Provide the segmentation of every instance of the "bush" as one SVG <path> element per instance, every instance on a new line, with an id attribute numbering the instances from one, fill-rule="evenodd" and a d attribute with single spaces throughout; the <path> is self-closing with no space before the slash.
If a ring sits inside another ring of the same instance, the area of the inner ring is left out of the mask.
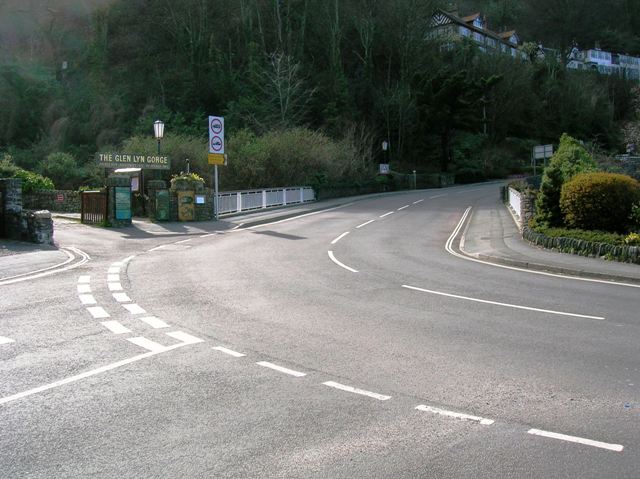
<path id="1" fill-rule="evenodd" d="M 530 225 L 534 231 L 541 233 L 550 238 L 568 238 L 585 241 L 593 243 L 603 243 L 613 245 L 621 245 L 628 244 L 624 235 L 599 231 L 587 231 L 578 229 L 552 228 L 536 225 L 534 220 Z"/>
<path id="2" fill-rule="evenodd" d="M 56 152 L 50 154 L 40 163 L 39 168 L 40 173 L 45 176 L 52 179 L 60 189 L 75 189 L 80 182 L 83 176 L 83 171 L 74 157 L 68 153 Z"/>
<path id="3" fill-rule="evenodd" d="M 575 139 L 563 133 L 558 149 L 551 159 L 549 165 L 544 172 L 540 189 L 540 193 L 536 201 L 536 216 L 539 223 L 544 223 L 550 226 L 562 226 L 562 213 L 560 207 L 560 198 L 562 185 L 578 173 L 596 170 L 597 165 L 583 146 Z"/>
<path id="4" fill-rule="evenodd" d="M 608 173 L 586 173 L 577 175 L 562 186 L 560 205 L 565 224 L 569 227 L 590 230 L 601 230 L 611 232 L 625 233 L 629 231 L 632 206 L 640 200 L 640 184 L 637 180 L 624 175 Z"/>
<path id="5" fill-rule="evenodd" d="M 0 160 L 0 178 L 22 178 L 22 191 L 26 194 L 41 190 L 51 190 L 55 189 L 54 183 L 51 179 L 18 167 L 14 164 L 11 156 L 5 154 L 2 160 Z"/>

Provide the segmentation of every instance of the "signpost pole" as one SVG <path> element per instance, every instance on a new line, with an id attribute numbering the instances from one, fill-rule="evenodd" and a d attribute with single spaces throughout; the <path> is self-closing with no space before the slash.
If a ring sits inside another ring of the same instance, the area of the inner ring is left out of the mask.
<path id="1" fill-rule="evenodd" d="M 218 164 L 214 165 L 214 215 L 216 222 L 218 219 L 219 215 L 218 210 L 219 212 L 218 199 Z"/>

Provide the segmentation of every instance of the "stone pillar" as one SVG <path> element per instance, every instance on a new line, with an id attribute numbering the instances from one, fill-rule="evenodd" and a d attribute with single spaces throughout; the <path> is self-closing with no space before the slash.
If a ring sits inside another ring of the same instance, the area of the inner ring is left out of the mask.
<path id="1" fill-rule="evenodd" d="M 51 213 L 47 210 L 42 210 L 38 211 L 33 211 L 25 212 L 25 216 L 27 225 L 26 232 L 28 241 L 39 244 L 53 244 L 53 223 Z"/>
<path id="2" fill-rule="evenodd" d="M 21 239 L 22 233 L 22 180 L 18 178 L 0 179 L 0 192 L 2 199 L 1 203 L 3 223 L 0 227 L 2 229 L 0 232 L 3 236 L 13 239 Z"/>
<path id="3" fill-rule="evenodd" d="M 166 182 L 162 180 L 151 180 L 147 182 L 148 195 L 149 199 L 147 203 L 147 212 L 150 219 L 157 221 L 168 221 L 170 218 L 170 214 L 169 193 L 167 187 Z"/>

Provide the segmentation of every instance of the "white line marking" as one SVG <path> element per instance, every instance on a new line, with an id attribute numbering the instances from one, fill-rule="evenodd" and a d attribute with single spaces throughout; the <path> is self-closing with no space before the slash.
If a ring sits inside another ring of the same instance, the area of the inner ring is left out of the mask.
<path id="1" fill-rule="evenodd" d="M 125 264 L 121 261 L 117 261 L 119 262 L 113 262 L 111 265 L 111 267 L 117 267 L 119 268 L 123 266 Z"/>
<path id="2" fill-rule="evenodd" d="M 468 207 L 463 216 L 446 243 L 445 248 L 447 252 L 461 259 L 499 268 L 522 272 L 530 274 L 534 274 L 570 280 L 589 282 L 617 286 L 621 286 L 635 288 L 640 288 L 640 285 L 636 284 L 626 283 L 582 277 L 559 274 L 560 273 L 552 273 L 494 263 L 475 258 L 464 251 L 463 246 L 460 249 L 466 254 L 461 254 L 455 251 L 452 246 L 454 240 L 457 236 L 463 225 L 472 207 Z M 461 245 L 464 241 L 461 238 Z"/>
<path id="3" fill-rule="evenodd" d="M 97 303 L 93 295 L 89 294 L 80 294 L 79 297 L 80 300 L 83 305 L 93 305 L 97 304 Z"/>
<path id="4" fill-rule="evenodd" d="M 421 199 L 413 202 L 414 206 L 416 204 L 418 204 L 424 201 L 424 199 Z"/>
<path id="5" fill-rule="evenodd" d="M 405 205 L 405 206 L 398 208 L 397 211 L 401 211 L 409 207 L 411 205 Z"/>
<path id="6" fill-rule="evenodd" d="M 481 303 L 524 310 L 558 315 L 590 319 L 601 320 L 605 320 L 605 318 L 601 317 L 570 313 L 524 306 L 492 301 L 452 294 L 430 290 L 407 285 L 402 285 L 403 288 L 427 293 L 437 295 Z"/>
<path id="7" fill-rule="evenodd" d="M 133 259 L 134 259 L 136 255 L 132 255 L 128 257 L 127 257 L 122 260 L 122 263 L 125 264 L 129 262 Z"/>
<path id="8" fill-rule="evenodd" d="M 336 259 L 333 253 L 334 252 L 330 250 L 329 252 L 328 250 L 328 255 L 333 262 L 339 266 L 349 271 L 354 273 L 358 273 L 358 271 L 348 266 L 347 266 Z"/>
<path id="9" fill-rule="evenodd" d="M 189 242 L 193 239 L 192 238 L 188 238 L 190 239 L 187 239 L 175 242 L 174 244 L 179 244 Z"/>
<path id="10" fill-rule="evenodd" d="M 16 341 L 12 339 L 6 337 L 0 336 L 0 344 L 6 344 L 13 343 Z"/>
<path id="11" fill-rule="evenodd" d="M 110 282 L 118 282 L 120 281 L 120 277 L 119 274 L 108 274 L 107 277 L 107 281 Z"/>
<path id="12" fill-rule="evenodd" d="M 120 283 L 121 282 L 111 282 L 107 284 L 110 291 L 122 291 L 123 289 Z"/>
<path id="13" fill-rule="evenodd" d="M 306 373 L 300 372 L 290 369 L 265 361 L 261 361 L 256 363 L 257 365 L 275 370 L 292 376 L 298 377 L 302 377 L 306 376 Z"/>
<path id="14" fill-rule="evenodd" d="M 119 274 L 120 272 L 120 267 L 118 266 L 111 266 L 108 270 L 108 274 Z"/>
<path id="15" fill-rule="evenodd" d="M 91 286 L 88 284 L 78 284 L 77 287 L 77 291 L 79 294 L 90 293 L 91 293 Z"/>
<path id="16" fill-rule="evenodd" d="M 43 277 L 74 269 L 85 264 L 86 263 L 91 260 L 90 256 L 82 251 L 74 247 L 61 248 L 69 258 L 69 259 L 62 263 L 46 268 L 17 275 L 10 277 L 4 278 L 0 280 L 0 285 L 13 284 L 19 282 L 26 281 Z M 69 250 L 81 257 L 81 260 L 66 267 L 62 267 L 75 259 L 74 255 L 69 252 Z"/>
<path id="17" fill-rule="evenodd" d="M 464 420 L 468 420 L 478 422 L 482 425 L 492 425 L 495 421 L 493 420 L 471 415 L 446 410 L 425 405 L 418 405 L 415 409 L 422 411 L 446 416 Z"/>
<path id="18" fill-rule="evenodd" d="M 63 262 L 56 265 L 29 272 L 7 277 L 3 278 L 1 284 L 5 284 L 3 283 L 9 284 L 13 282 L 21 281 L 23 276 L 29 276 L 33 274 L 37 276 L 44 276 L 44 274 L 40 275 L 37 273 L 45 272 L 55 268 L 61 267 L 69 263 L 74 260 L 74 255 L 68 251 L 61 248 L 62 251 L 67 255 L 67 259 Z M 21 279 L 15 279 L 19 277 Z"/>
<path id="19" fill-rule="evenodd" d="M 80 284 L 89 284 L 90 282 L 90 276 L 88 275 L 81 275 L 80 277 L 79 275 L 78 282 Z"/>
<path id="20" fill-rule="evenodd" d="M 125 293 L 113 293 L 113 297 L 116 301 L 121 303 L 126 302 L 130 302 L 132 301 L 130 297 Z"/>
<path id="21" fill-rule="evenodd" d="M 234 351 L 220 346 L 212 348 L 213 349 L 238 358 L 247 356 L 245 354 Z"/>
<path id="22" fill-rule="evenodd" d="M 115 334 L 124 334 L 129 333 L 132 331 L 117 321 L 106 321 L 101 323 L 101 324 Z"/>
<path id="23" fill-rule="evenodd" d="M 341 205 L 335 207 L 324 209 L 324 210 L 307 213 L 293 217 L 280 220 L 268 223 L 261 224 L 248 227 L 243 230 L 251 230 L 258 228 L 291 221 L 298 219 L 331 211 L 351 206 L 355 203 L 352 202 L 347 204 Z M 242 230 L 233 228 L 233 231 L 242 231 Z"/>
<path id="24" fill-rule="evenodd" d="M 349 231 L 348 231 L 335 238 L 331 243 L 331 244 L 335 244 L 343 238 L 349 234 Z"/>
<path id="25" fill-rule="evenodd" d="M 356 229 L 359 229 L 374 222 L 376 220 L 370 220 L 360 225 L 356 226 Z"/>
<path id="26" fill-rule="evenodd" d="M 372 392 L 356 388 L 331 381 L 323 382 L 324 385 L 344 391 L 366 396 L 382 401 L 386 400 L 391 399 L 391 396 L 382 395 L 377 393 Z"/>
<path id="27" fill-rule="evenodd" d="M 167 247 L 168 245 L 164 244 L 166 245 L 161 245 L 153 248 L 147 251 L 151 252 L 159 250 Z"/>
<path id="28" fill-rule="evenodd" d="M 169 325 L 163 321 L 158 318 L 154 317 L 145 317 L 141 318 L 137 318 L 140 320 L 144 322 L 150 326 L 155 329 L 165 328 L 169 327 Z"/>
<path id="29" fill-rule="evenodd" d="M 621 452 L 624 448 L 622 445 L 606 443 L 583 438 L 556 433 L 535 429 L 529 429 L 528 434 L 536 435 L 556 439 L 582 444 L 609 450 L 617 452 Z"/>
<path id="30" fill-rule="evenodd" d="M 145 310 L 137 304 L 133 303 L 134 304 L 122 304 L 122 306 L 126 309 L 132 314 L 146 314 L 146 310 Z"/>
<path id="31" fill-rule="evenodd" d="M 200 238 L 206 238 L 211 236 L 215 236 L 217 234 L 215 233 L 211 233 L 209 234 L 205 234 L 200 236 Z"/>
<path id="32" fill-rule="evenodd" d="M 127 338 L 127 342 L 128 341 L 136 345 L 144 348 L 152 352 L 156 352 L 156 353 L 165 351 L 166 347 L 160 344 L 143 337 L 135 337 L 133 338 Z"/>
<path id="33" fill-rule="evenodd" d="M 0 405 L 14 401 L 36 394 L 84 379 L 125 366 L 144 359 L 188 345 L 185 343 L 179 343 L 174 345 L 166 347 L 161 351 L 150 352 L 142 354 L 123 360 L 92 370 L 73 376 L 48 384 L 6 397 L 0 399 Z"/>
<path id="34" fill-rule="evenodd" d="M 230 230 L 232 231 L 236 230 L 238 229 L 246 223 L 241 223 L 237 225 Z"/>
<path id="35" fill-rule="evenodd" d="M 96 306 L 98 307 L 88 307 L 87 310 L 93 317 L 95 319 L 99 319 L 111 317 L 110 316 L 102 307 Z"/>
<path id="36" fill-rule="evenodd" d="M 383 218 L 392 214 L 394 214 L 394 211 L 390 211 L 392 212 L 389 212 L 379 216 L 379 218 Z"/>
<path id="37" fill-rule="evenodd" d="M 167 335 L 184 343 L 193 344 L 205 342 L 201 339 L 181 331 L 172 332 L 166 333 Z"/>
<path id="38" fill-rule="evenodd" d="M 435 199 L 447 196 L 447 194 L 439 194 L 441 195 L 437 195 L 429 197 L 429 199 Z"/>

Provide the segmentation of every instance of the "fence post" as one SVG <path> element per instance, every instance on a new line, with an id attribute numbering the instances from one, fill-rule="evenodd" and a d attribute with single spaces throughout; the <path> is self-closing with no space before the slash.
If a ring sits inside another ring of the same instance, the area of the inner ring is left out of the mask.
<path id="1" fill-rule="evenodd" d="M 300 203 L 303 203 L 304 202 L 304 198 L 303 187 L 300 187 Z"/>
<path id="2" fill-rule="evenodd" d="M 242 194 L 243 193 L 239 192 L 237 194 L 237 211 L 240 212 L 242 211 Z"/>
<path id="3" fill-rule="evenodd" d="M 264 210 L 267 206 L 267 194 L 266 190 L 262 190 L 262 207 Z"/>
<path id="4" fill-rule="evenodd" d="M 287 203 L 287 199 L 286 188 L 283 188 L 283 205 L 286 205 Z"/>

